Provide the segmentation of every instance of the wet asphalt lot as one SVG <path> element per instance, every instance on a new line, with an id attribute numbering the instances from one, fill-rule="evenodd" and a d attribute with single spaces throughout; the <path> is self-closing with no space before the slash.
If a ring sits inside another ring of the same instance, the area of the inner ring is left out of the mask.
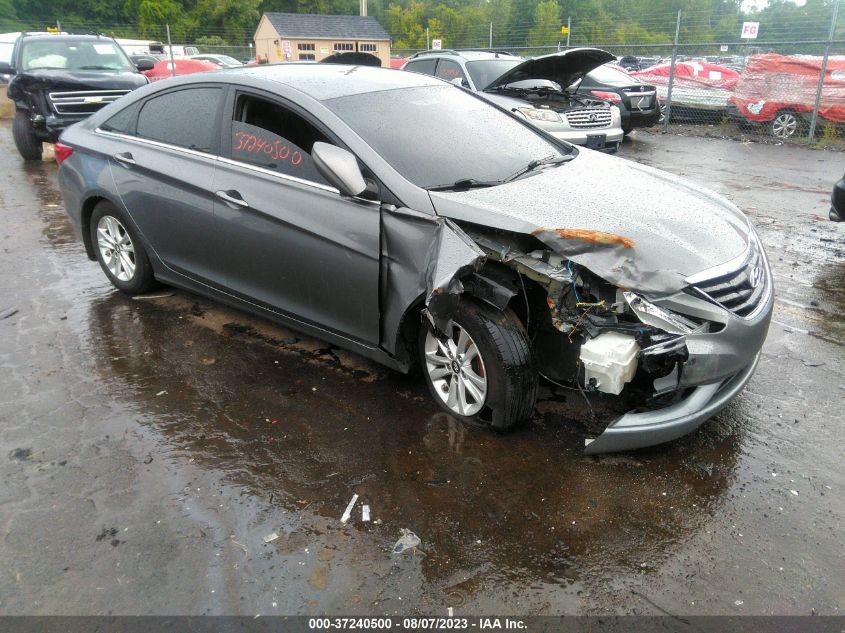
<path id="1" fill-rule="evenodd" d="M 133 300 L 114 290 L 74 237 L 63 211 L 54 162 L 24 165 L 14 150 L 8 121 L 0 125 L 0 312 L 18 310 L 0 324 L 0 614 L 445 614 L 450 605 L 456 614 L 841 614 L 845 604 L 843 421 L 845 394 L 845 227 L 826 222 L 829 189 L 845 168 L 844 155 L 805 149 L 640 133 L 619 155 L 690 177 L 726 195 L 750 215 L 767 247 L 778 288 L 775 316 L 759 369 L 744 394 L 699 432 L 669 445 L 635 453 L 593 457 L 581 455 L 588 415 L 579 401 L 544 388 L 532 423 L 505 437 L 466 429 L 434 409 L 419 378 L 403 377 L 336 348 L 182 292 L 155 299 Z M 401 528 L 411 528 L 423 541 L 416 554 L 390 555 Z M 348 525 L 338 521 L 353 493 L 361 496 Z M 361 522 L 361 502 L 371 505 L 373 522 Z M 262 538 L 273 531 L 281 536 L 267 545 Z"/>

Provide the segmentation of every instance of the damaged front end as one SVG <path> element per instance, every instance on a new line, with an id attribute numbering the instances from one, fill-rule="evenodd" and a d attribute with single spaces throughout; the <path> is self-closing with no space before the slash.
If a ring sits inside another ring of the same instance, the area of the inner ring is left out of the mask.
<path id="1" fill-rule="evenodd" d="M 584 395 L 603 393 L 623 398 L 631 412 L 611 421 L 597 438 L 586 439 L 586 452 L 590 454 L 638 448 L 668 441 L 688 433 L 727 404 L 744 386 L 752 374 L 767 327 L 770 310 L 760 309 L 758 322 L 737 324 L 722 306 L 696 304 L 685 290 L 652 300 L 635 290 L 638 284 L 654 288 L 664 280 L 670 288 L 678 285 L 676 275 L 655 270 L 640 270 L 630 253 L 637 245 L 625 236 L 577 229 L 536 229 L 529 237 L 473 226 L 465 229 L 493 265 L 488 265 L 465 285 L 487 301 L 498 296 L 499 307 L 522 293 L 524 318 L 540 374 L 553 383 L 583 391 Z M 771 282 L 764 256 L 760 255 L 766 285 Z M 760 298 L 761 303 L 771 302 L 770 294 Z M 683 308 L 686 300 L 692 308 Z"/>

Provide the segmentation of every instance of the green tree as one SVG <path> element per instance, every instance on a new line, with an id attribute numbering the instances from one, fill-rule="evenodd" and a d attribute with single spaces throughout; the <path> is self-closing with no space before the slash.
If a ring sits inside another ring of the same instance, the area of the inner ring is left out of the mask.
<path id="1" fill-rule="evenodd" d="M 528 36 L 528 44 L 531 46 L 541 46 L 558 44 L 563 36 L 561 32 L 560 7 L 556 0 L 543 0 L 534 8 L 534 25 L 530 30 Z"/>

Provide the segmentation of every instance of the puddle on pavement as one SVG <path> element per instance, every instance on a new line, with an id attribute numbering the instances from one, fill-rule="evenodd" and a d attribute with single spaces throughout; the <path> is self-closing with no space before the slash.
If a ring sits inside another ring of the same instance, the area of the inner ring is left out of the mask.
<path id="1" fill-rule="evenodd" d="M 580 454 L 584 434 L 577 420 L 565 420 L 549 405 L 534 423 L 506 436 L 472 430 L 436 410 L 427 398 L 421 380 L 386 371 L 377 375 L 284 342 L 290 333 L 265 322 L 261 338 L 252 325 L 236 328 L 201 327 L 192 312 L 214 313 L 217 323 L 250 322 L 233 311 L 192 299 L 137 302 L 116 293 L 90 303 L 86 337 L 102 383 L 109 385 L 111 397 L 124 401 L 169 448 L 188 454 L 201 466 L 223 473 L 226 481 L 295 513 L 306 503 L 316 531 L 319 519 L 337 519 L 354 492 L 382 524 L 356 524 L 356 529 L 372 531 L 391 545 L 402 527 L 409 527 L 423 539 L 422 571 L 430 582 L 448 579 L 455 571 L 490 564 L 507 578 L 569 584 L 599 559 L 603 570 L 646 570 L 657 565 L 714 510 L 731 484 L 742 432 L 729 422 L 714 424 L 690 440 L 654 451 L 628 456 L 586 457 Z M 469 590 L 457 586 L 450 601 Z"/>

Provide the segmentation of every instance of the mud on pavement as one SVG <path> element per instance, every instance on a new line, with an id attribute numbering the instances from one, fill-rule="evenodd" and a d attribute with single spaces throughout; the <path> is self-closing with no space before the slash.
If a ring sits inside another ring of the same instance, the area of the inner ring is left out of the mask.
<path id="1" fill-rule="evenodd" d="M 591 418 L 579 395 L 544 386 L 533 422 L 508 435 L 469 430 L 434 408 L 419 377 L 404 377 L 332 346 L 167 287 L 143 299 L 131 299 L 112 289 L 96 264 L 87 260 L 64 215 L 53 163 L 23 164 L 13 150 L 8 123 L 0 128 L 0 364 L 0 614 L 444 614 L 450 605 L 456 614 L 840 614 L 845 602 L 842 580 L 845 506 L 842 439 L 845 228 L 825 221 L 830 186 L 842 175 L 842 155 L 795 148 L 655 135 L 633 136 L 619 154 L 684 175 L 725 195 L 750 215 L 769 252 L 778 293 L 775 316 L 759 370 L 742 396 L 696 434 L 653 450 L 597 457 L 581 454 Z M 397 556 L 390 552 L 404 527 L 420 537 L 420 546 Z M 347 523 L 339 521 L 353 494 L 360 495 Z M 370 506 L 372 521 L 362 522 L 361 506 Z"/>

